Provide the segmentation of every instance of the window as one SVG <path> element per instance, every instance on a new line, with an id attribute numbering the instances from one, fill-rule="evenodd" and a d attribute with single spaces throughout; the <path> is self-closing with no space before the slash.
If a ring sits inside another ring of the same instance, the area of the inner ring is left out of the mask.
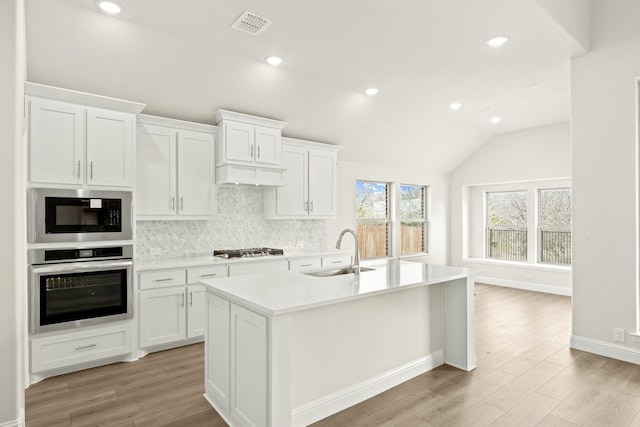
<path id="1" fill-rule="evenodd" d="M 571 197 L 571 188 L 561 188 L 559 189 L 541 189 L 538 193 L 538 208 L 539 263 L 559 264 L 566 265 L 571 265 L 571 220 L 572 216 Z"/>
<path id="2" fill-rule="evenodd" d="M 426 193 L 427 189 L 425 186 L 407 185 L 400 185 L 400 255 L 406 255 L 426 252 L 427 221 L 426 206 Z"/>
<path id="3" fill-rule="evenodd" d="M 362 181 L 356 181 L 356 209 L 357 231 L 359 243 L 359 250 L 362 258 L 369 258 L 389 256 L 390 224 L 389 193 L 389 184 L 385 183 Z"/>
<path id="4" fill-rule="evenodd" d="M 486 192 L 487 258 L 518 261 L 527 261 L 527 240 L 527 191 L 506 191 L 504 192 Z"/>

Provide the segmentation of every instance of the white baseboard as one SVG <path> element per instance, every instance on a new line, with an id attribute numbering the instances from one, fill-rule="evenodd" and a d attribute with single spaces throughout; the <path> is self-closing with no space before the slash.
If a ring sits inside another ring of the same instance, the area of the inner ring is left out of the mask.
<path id="1" fill-rule="evenodd" d="M 636 364 L 640 364 L 640 350 L 622 345 L 607 342 L 579 336 L 571 335 L 570 347 L 576 349 L 615 359 Z"/>
<path id="2" fill-rule="evenodd" d="M 24 419 L 24 411 L 21 411 L 20 418 L 16 420 L 13 420 L 4 422 L 0 422 L 0 427 L 23 427 L 25 426 Z"/>
<path id="3" fill-rule="evenodd" d="M 442 351 L 438 351 L 397 368 L 316 400 L 293 409 L 292 414 L 292 426 L 306 426 L 370 398 L 425 372 L 444 364 L 444 355 Z"/>
<path id="4" fill-rule="evenodd" d="M 544 284 L 529 282 L 516 281 L 507 279 L 496 278 L 484 276 L 474 276 L 475 283 L 484 283 L 492 285 L 514 288 L 539 292 L 568 296 L 572 296 L 572 289 L 564 287 Z"/>

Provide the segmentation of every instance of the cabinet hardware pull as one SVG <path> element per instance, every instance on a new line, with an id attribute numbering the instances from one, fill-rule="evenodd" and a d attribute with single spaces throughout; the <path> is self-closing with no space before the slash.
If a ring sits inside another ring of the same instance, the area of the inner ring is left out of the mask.
<path id="1" fill-rule="evenodd" d="M 310 212 L 313 212 L 314 207 L 314 203 L 312 200 L 310 203 Z"/>
<path id="2" fill-rule="evenodd" d="M 93 161 L 90 161 L 90 179 L 93 180 Z"/>
<path id="3" fill-rule="evenodd" d="M 94 344 L 85 345 L 85 346 L 76 347 L 75 350 L 78 351 L 95 347 L 98 345 L 94 343 Z"/>
<path id="4" fill-rule="evenodd" d="M 181 294 L 181 307 L 185 307 L 185 294 L 183 291 Z"/>
<path id="5" fill-rule="evenodd" d="M 77 176 L 78 180 L 80 178 L 80 174 L 81 162 L 79 159 L 77 162 Z"/>
<path id="6" fill-rule="evenodd" d="M 314 264 L 303 264 L 299 267 L 310 267 Z"/>
<path id="7" fill-rule="evenodd" d="M 174 210 L 175 208 L 175 196 L 172 196 L 171 199 L 171 210 Z"/>
<path id="8" fill-rule="evenodd" d="M 153 281 L 158 282 L 164 282 L 171 281 L 174 279 L 172 278 L 164 278 L 160 279 L 156 279 Z"/>
<path id="9" fill-rule="evenodd" d="M 184 207 L 183 198 L 181 195 L 180 200 L 180 209 L 183 210 L 184 210 Z"/>
<path id="10" fill-rule="evenodd" d="M 304 211 L 307 211 L 308 213 L 309 209 L 309 203 L 310 202 L 306 201 L 304 203 Z"/>
<path id="11" fill-rule="evenodd" d="M 341 261 L 332 261 L 329 263 L 334 264 L 339 264 L 343 262 Z"/>
<path id="12" fill-rule="evenodd" d="M 189 292 L 189 300 L 190 298 L 189 305 L 192 306 L 193 306 L 193 292 Z"/>
<path id="13" fill-rule="evenodd" d="M 250 157 L 253 158 L 254 154 L 254 147 L 253 143 L 250 147 Z"/>
<path id="14" fill-rule="evenodd" d="M 257 157 L 259 160 L 261 153 L 261 147 L 259 144 L 257 147 Z"/>
<path id="15" fill-rule="evenodd" d="M 218 274 L 216 273 L 209 273 L 207 274 L 203 274 L 199 276 L 201 277 L 210 277 L 215 276 Z"/>

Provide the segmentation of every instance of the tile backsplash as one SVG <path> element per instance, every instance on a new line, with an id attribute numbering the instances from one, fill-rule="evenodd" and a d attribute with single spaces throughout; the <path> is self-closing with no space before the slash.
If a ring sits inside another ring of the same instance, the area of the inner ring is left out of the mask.
<path id="1" fill-rule="evenodd" d="M 249 187 L 226 187 L 222 186 L 217 189 L 217 215 L 208 220 L 180 220 L 136 221 L 136 237 L 137 261 L 194 256 L 210 255 L 214 249 L 232 249 L 258 247 L 271 247 L 289 249 L 295 248 L 298 241 L 304 242 L 304 248 L 325 248 L 325 220 L 267 220 L 263 218 L 262 207 L 262 189 Z M 150 255 L 150 248 L 161 248 L 161 255 Z"/>

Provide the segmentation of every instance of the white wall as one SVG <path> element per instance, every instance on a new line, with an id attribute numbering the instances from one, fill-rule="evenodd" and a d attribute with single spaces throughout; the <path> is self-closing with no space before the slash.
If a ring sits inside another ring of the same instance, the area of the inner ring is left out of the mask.
<path id="1" fill-rule="evenodd" d="M 15 426 L 22 425 L 24 404 L 23 393 L 23 353 L 22 348 L 24 333 L 24 309 L 25 303 L 22 298 L 26 287 L 20 264 L 25 261 L 21 254 L 23 247 L 20 240 L 23 221 L 18 218 L 25 213 L 22 208 L 21 181 L 17 178 L 21 172 L 20 163 L 20 151 L 23 122 L 22 117 L 23 90 L 26 70 L 25 57 L 24 0 L 7 0 L 0 2 L 0 56 L 3 62 L 0 71 L 0 151 L 0 199 L 5 201 L 5 209 L 0 210 L 0 221 L 3 225 L 0 229 L 0 270 L 3 274 L 0 310 L 0 425 Z"/>
<path id="2" fill-rule="evenodd" d="M 636 250 L 636 199 L 637 121 L 638 117 L 637 92 L 637 79 L 640 75 L 640 37 L 577 57 L 572 62 L 572 156 L 574 207 L 573 318 L 573 346 L 606 355 L 640 363 L 640 344 L 635 342 L 613 343 L 613 327 L 624 328 L 628 331 L 636 331 L 637 294 L 636 290 L 638 254 Z"/>
<path id="3" fill-rule="evenodd" d="M 425 169 L 418 169 L 399 166 L 386 166 L 343 161 L 338 157 L 338 219 L 327 221 L 327 233 L 326 242 L 329 247 L 333 247 L 341 230 L 345 228 L 356 229 L 355 192 L 356 180 L 366 180 L 430 186 L 431 197 L 430 202 L 431 223 L 429 241 L 430 239 L 430 255 L 427 259 L 430 263 L 446 264 L 448 259 L 448 217 L 449 189 L 448 176 Z M 345 237 L 343 241 L 342 248 L 354 249 L 352 239 Z"/>
<path id="4" fill-rule="evenodd" d="M 476 254 L 472 253 L 469 238 L 472 222 L 469 214 L 473 204 L 472 186 L 506 183 L 516 183 L 567 178 L 571 176 L 570 150 L 570 130 L 568 122 L 499 135 L 489 141 L 452 172 L 450 178 L 450 204 L 451 214 L 450 237 L 450 264 L 472 268 L 480 276 L 492 283 L 569 295 L 571 291 L 571 273 L 565 268 L 546 267 L 534 265 L 509 265 L 502 263 L 479 261 Z"/>

